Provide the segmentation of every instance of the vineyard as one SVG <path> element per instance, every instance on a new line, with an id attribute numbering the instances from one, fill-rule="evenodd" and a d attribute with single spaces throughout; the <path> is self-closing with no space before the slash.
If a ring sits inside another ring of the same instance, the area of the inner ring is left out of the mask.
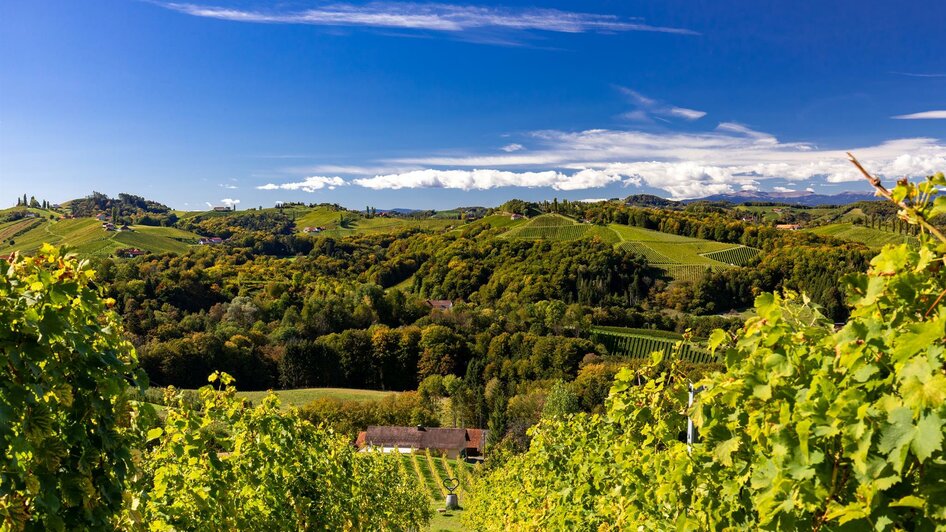
<path id="1" fill-rule="evenodd" d="M 717 269 L 744 265 L 753 257 L 760 253 L 757 249 L 714 241 L 664 233 L 637 227 L 612 224 L 608 226 L 621 240 L 618 246 L 622 249 L 636 253 L 646 258 L 648 262 L 666 271 L 671 278 L 678 280 L 697 280 L 709 269 Z"/>
<path id="2" fill-rule="evenodd" d="M 430 524 L 430 530 L 436 531 L 447 530 L 463 530 L 458 517 L 464 505 L 468 500 L 473 466 L 460 459 L 456 460 L 434 454 L 429 451 L 401 455 L 400 466 L 403 470 L 410 472 L 414 475 L 422 492 L 430 499 L 431 506 L 435 511 L 444 507 L 447 491 L 443 486 L 443 480 L 450 478 L 456 478 L 460 482 L 454 493 L 458 494 L 461 510 L 434 514 Z"/>
<path id="3" fill-rule="evenodd" d="M 587 224 L 580 224 L 568 218 L 552 214 L 548 214 L 536 217 L 506 233 L 503 237 L 510 238 L 532 240 L 552 240 L 556 241 L 575 240 L 588 236 L 594 226 Z"/>
<path id="4" fill-rule="evenodd" d="M 668 354 L 673 350 L 677 342 L 683 339 L 681 335 L 667 331 L 613 327 L 594 327 L 592 331 L 592 339 L 604 345 L 609 354 L 629 358 L 644 358 L 656 351 Z M 695 363 L 708 363 L 717 361 L 716 357 L 708 351 L 693 343 L 685 343 L 682 348 L 681 355 L 682 359 Z"/>
<path id="5" fill-rule="evenodd" d="M 632 252 L 642 256 L 651 264 L 657 265 L 674 264 L 673 260 L 643 243 L 641 242 L 633 241 L 631 242 L 624 242 L 620 244 L 620 248 L 623 250 Z"/>
<path id="6" fill-rule="evenodd" d="M 15 250 L 26 252 L 32 252 L 38 249 L 42 243 L 46 242 L 57 245 L 66 244 L 80 253 L 97 256 L 107 256 L 113 254 L 117 249 L 133 247 L 157 253 L 182 253 L 199 239 L 198 235 L 174 227 L 131 226 L 132 231 L 127 232 L 107 231 L 101 227 L 101 222 L 93 218 L 80 218 L 58 220 L 32 219 L 25 222 L 21 220 L 0 225 L 0 232 L 4 237 L 0 244 L 0 253 L 5 253 Z"/>
<path id="7" fill-rule="evenodd" d="M 814 228 L 809 232 L 824 236 L 830 236 L 846 240 L 863 243 L 869 247 L 878 249 L 888 244 L 895 244 L 908 243 L 915 246 L 920 242 L 916 237 L 889 231 L 857 225 L 850 223 L 837 223 Z"/>
<path id="8" fill-rule="evenodd" d="M 735 266 L 743 266 L 760 253 L 758 249 L 745 246 L 740 246 L 723 250 L 704 253 L 703 256 L 717 261 Z"/>

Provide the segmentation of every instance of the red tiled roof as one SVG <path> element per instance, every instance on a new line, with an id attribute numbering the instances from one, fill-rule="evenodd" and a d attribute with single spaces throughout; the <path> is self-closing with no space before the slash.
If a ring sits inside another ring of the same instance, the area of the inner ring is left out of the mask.
<path id="1" fill-rule="evenodd" d="M 439 428 L 380 426 L 369 426 L 366 431 L 365 444 L 383 447 L 398 447 L 418 449 L 457 450 L 463 450 L 468 447 L 466 430 L 461 428 Z"/>
<path id="2" fill-rule="evenodd" d="M 482 452 L 485 442 L 485 429 L 471 429 L 466 429 L 467 447 L 469 449 L 475 449 L 478 451 Z"/>
<path id="3" fill-rule="evenodd" d="M 426 303 L 431 307 L 438 310 L 450 310 L 453 306 L 453 302 L 450 300 L 426 300 Z"/>

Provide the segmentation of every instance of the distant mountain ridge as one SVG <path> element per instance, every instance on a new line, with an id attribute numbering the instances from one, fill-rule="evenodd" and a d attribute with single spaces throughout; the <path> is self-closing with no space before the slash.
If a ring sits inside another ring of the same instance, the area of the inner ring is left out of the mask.
<path id="1" fill-rule="evenodd" d="M 875 201 L 879 199 L 870 193 L 844 192 L 834 195 L 827 195 L 808 192 L 778 192 L 756 191 L 745 191 L 736 193 L 722 194 L 715 194 L 701 198 L 683 201 L 688 204 L 699 201 L 724 202 L 735 204 L 741 204 L 753 202 L 766 202 L 807 206 L 834 205 L 845 205 L 862 201 Z"/>

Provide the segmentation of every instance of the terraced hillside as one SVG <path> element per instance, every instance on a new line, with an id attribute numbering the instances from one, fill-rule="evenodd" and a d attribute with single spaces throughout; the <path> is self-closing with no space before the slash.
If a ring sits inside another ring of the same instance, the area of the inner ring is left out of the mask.
<path id="1" fill-rule="evenodd" d="M 753 258 L 758 255 L 760 251 L 758 249 L 745 246 L 739 246 L 733 248 L 705 253 L 704 252 L 703 256 L 717 261 L 736 266 L 742 266 L 746 264 Z"/>
<path id="2" fill-rule="evenodd" d="M 848 223 L 837 223 L 814 228 L 808 231 L 824 236 L 831 236 L 846 240 L 863 243 L 869 247 L 878 249 L 887 244 L 896 244 L 909 243 L 913 245 L 919 244 L 916 237 L 896 233 Z"/>
<path id="3" fill-rule="evenodd" d="M 532 240 L 542 240 L 565 241 L 597 237 L 608 243 L 615 243 L 619 240 L 614 232 L 605 227 L 582 223 L 566 217 L 555 214 L 545 214 L 533 218 L 522 224 L 515 227 L 502 236 L 508 238 Z"/>
<path id="4" fill-rule="evenodd" d="M 744 246 L 670 234 L 637 227 L 615 224 L 607 226 L 620 238 L 618 246 L 644 256 L 648 262 L 665 270 L 674 279 L 696 279 L 703 275 L 707 269 L 716 269 L 743 265 L 760 252 L 756 249 Z"/>
<path id="5" fill-rule="evenodd" d="M 132 226 L 129 232 L 107 231 L 101 227 L 101 222 L 93 218 L 79 218 L 58 220 L 41 219 L 19 220 L 0 225 L 0 235 L 4 236 L 0 244 L 0 253 L 9 253 L 13 251 L 32 252 L 38 249 L 44 243 L 59 245 L 65 244 L 82 254 L 101 256 L 107 256 L 122 248 L 136 247 L 142 250 L 157 253 L 171 252 L 176 253 L 184 252 L 199 239 L 198 235 L 175 228 L 143 226 Z M 29 229 L 15 236 L 11 236 L 24 229 Z"/>

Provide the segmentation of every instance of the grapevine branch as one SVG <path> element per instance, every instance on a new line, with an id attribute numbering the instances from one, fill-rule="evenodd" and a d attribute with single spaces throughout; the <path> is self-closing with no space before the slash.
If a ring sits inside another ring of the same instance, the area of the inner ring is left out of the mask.
<path id="1" fill-rule="evenodd" d="M 870 174 L 852 154 L 848 151 L 847 155 L 852 163 L 864 176 L 870 183 L 879 195 L 899 206 L 902 210 L 913 211 L 917 214 L 916 219 L 921 226 L 941 241 L 946 243 L 946 236 L 937 228 L 928 221 L 922 216 L 916 213 L 916 209 L 907 204 L 905 201 L 895 199 L 890 191 L 882 185 L 881 180 L 877 177 Z"/>

